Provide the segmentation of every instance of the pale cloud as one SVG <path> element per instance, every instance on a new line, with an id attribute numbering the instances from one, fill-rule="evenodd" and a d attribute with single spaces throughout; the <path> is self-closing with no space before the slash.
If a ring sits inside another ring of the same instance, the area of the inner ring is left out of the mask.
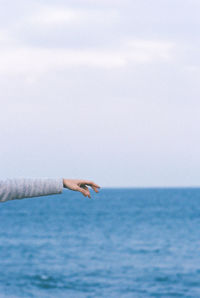
<path id="1" fill-rule="evenodd" d="M 172 49 L 176 46 L 169 42 L 138 40 L 132 40 L 117 49 L 95 49 L 79 50 L 59 49 L 24 47 L 11 47 L 0 50 L 0 74 L 41 74 L 47 72 L 70 67 L 78 67 L 83 66 L 87 67 L 111 69 L 112 68 L 121 68 L 131 64 L 140 64 L 167 61 L 172 57 Z"/>
<path id="2" fill-rule="evenodd" d="M 158 40 L 160 41 L 144 40 L 133 40 L 128 42 L 130 48 L 134 54 L 132 54 L 138 57 L 138 58 L 141 57 L 141 60 L 146 61 L 150 61 L 155 60 L 160 58 L 161 59 L 165 60 L 170 59 L 173 50 L 175 46 L 173 42 L 164 41 Z"/>
<path id="3" fill-rule="evenodd" d="M 8 30 L 0 30 L 0 43 L 1 47 L 4 46 L 5 46 L 12 43 L 12 45 L 15 41 L 9 34 Z"/>
<path id="4" fill-rule="evenodd" d="M 52 26 L 70 24 L 79 23 L 92 22 L 93 24 L 99 22 L 103 23 L 106 19 L 110 21 L 118 18 L 119 16 L 118 12 L 115 10 L 107 10 L 109 11 L 90 9 L 82 9 L 62 8 L 50 6 L 45 6 L 41 8 L 36 12 L 36 13 L 31 16 L 27 17 L 25 21 L 37 26 Z"/>
<path id="5" fill-rule="evenodd" d="M 59 9 L 54 10 L 56 9 L 45 8 L 47 9 L 43 9 L 39 12 L 29 18 L 28 19 L 29 22 L 35 25 L 59 25 L 65 23 L 67 23 L 79 20 L 81 16 L 81 14 L 80 12 L 76 12 L 73 10 L 69 10 L 63 9 L 65 10 Z"/>
<path id="6" fill-rule="evenodd" d="M 5 40 L 5 33 L 2 31 L 0 31 L 0 42 L 4 42 Z"/>

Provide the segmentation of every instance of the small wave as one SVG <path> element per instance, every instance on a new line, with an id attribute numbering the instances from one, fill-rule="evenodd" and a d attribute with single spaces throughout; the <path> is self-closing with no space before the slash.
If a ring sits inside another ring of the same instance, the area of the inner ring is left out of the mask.
<path id="1" fill-rule="evenodd" d="M 57 276 L 55 277 L 50 275 L 42 274 L 41 275 L 37 274 L 38 275 L 30 276 L 28 277 L 31 284 L 38 288 L 43 289 L 59 289 L 72 290 L 80 292 L 88 292 L 88 293 L 92 292 L 97 288 L 105 287 L 105 285 L 99 282 L 91 280 L 87 281 L 83 278 L 73 278 L 73 280 L 69 278 L 61 276 Z"/>
<path id="2" fill-rule="evenodd" d="M 155 277 L 155 279 L 153 279 L 157 282 L 169 282 L 170 281 L 170 277 L 168 276 L 158 276 L 160 277 Z"/>
<path id="3" fill-rule="evenodd" d="M 132 254 L 158 254 L 162 251 L 159 249 L 148 249 L 142 248 L 136 249 L 132 248 L 128 248 L 127 250 L 126 248 L 126 252 Z"/>

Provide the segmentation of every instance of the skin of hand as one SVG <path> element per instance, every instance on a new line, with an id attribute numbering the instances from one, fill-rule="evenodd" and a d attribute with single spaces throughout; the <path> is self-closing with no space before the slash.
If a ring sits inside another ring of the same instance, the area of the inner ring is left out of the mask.
<path id="1" fill-rule="evenodd" d="M 101 187 L 95 183 L 91 181 L 86 180 L 72 179 L 63 179 L 63 187 L 74 191 L 78 191 L 82 193 L 85 197 L 91 198 L 90 190 L 89 190 L 88 186 L 90 186 L 96 193 L 100 192 L 97 190 Z"/>

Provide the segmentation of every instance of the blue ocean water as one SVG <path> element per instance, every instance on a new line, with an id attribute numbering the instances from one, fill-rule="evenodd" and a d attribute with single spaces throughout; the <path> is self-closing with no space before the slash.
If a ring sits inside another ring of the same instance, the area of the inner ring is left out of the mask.
<path id="1" fill-rule="evenodd" d="M 0 204 L 0 297 L 76 297 L 170 297 L 200 297 L 200 189 L 180 189 L 155 189 L 102 189 L 98 195 L 93 193 L 93 199 L 84 198 L 81 194 L 66 190 L 60 195 L 11 201 Z"/>

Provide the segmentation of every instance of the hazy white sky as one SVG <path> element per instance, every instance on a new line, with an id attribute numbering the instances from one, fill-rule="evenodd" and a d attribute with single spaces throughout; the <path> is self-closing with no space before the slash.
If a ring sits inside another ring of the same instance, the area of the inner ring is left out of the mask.
<path id="1" fill-rule="evenodd" d="M 11 1 L 0 0 L 0 87 L 1 93 L 0 128 L 1 147 L 0 151 L 1 177 L 58 177 L 91 179 L 103 186 L 200 186 L 200 142 L 199 138 L 200 122 L 200 41 L 199 32 L 200 20 L 199 16 L 200 6 L 199 0 L 148 0 L 103 0 Z"/>

